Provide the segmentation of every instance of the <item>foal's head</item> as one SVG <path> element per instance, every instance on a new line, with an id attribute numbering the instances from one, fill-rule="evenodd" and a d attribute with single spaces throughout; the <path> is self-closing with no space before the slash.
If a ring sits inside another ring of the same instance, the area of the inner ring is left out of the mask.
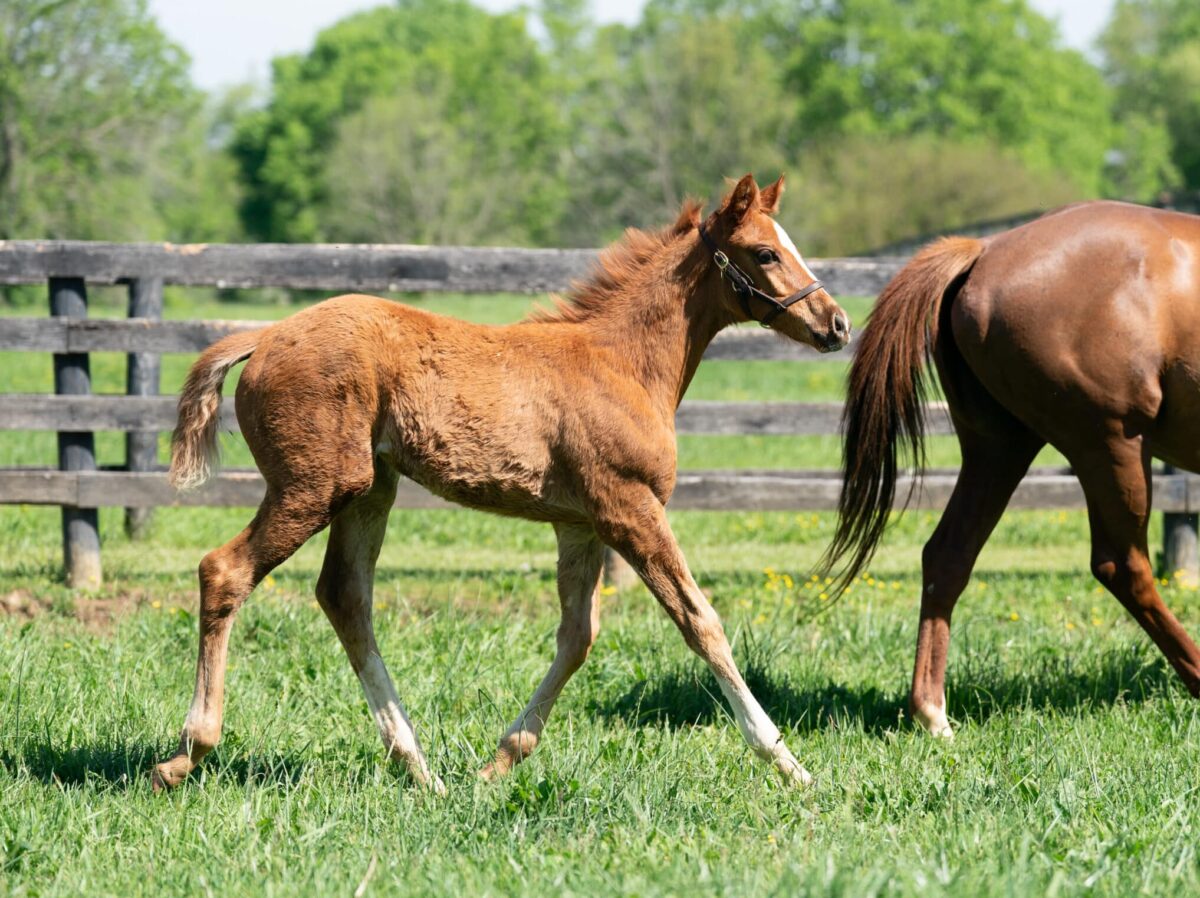
<path id="1" fill-rule="evenodd" d="M 701 237 L 722 273 L 722 296 L 734 321 L 754 320 L 790 338 L 827 352 L 841 349 L 849 342 L 851 329 L 848 316 L 814 276 L 786 232 L 774 219 L 784 187 L 784 177 L 760 191 L 751 173 L 746 175 L 736 184 L 717 210 L 700 227 Z"/>

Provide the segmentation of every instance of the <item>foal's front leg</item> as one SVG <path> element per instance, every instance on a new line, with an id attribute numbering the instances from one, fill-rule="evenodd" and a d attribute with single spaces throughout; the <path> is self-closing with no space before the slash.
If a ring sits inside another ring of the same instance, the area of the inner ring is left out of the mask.
<path id="1" fill-rule="evenodd" d="M 560 525 L 555 526 L 558 542 L 558 586 L 562 615 L 557 635 L 557 650 L 552 665 L 527 705 L 501 738 L 493 761 L 480 772 L 481 777 L 489 780 L 502 776 L 531 753 L 536 746 L 548 715 L 565 684 L 586 659 L 599 630 L 599 605 L 597 592 L 603 563 L 603 546 L 590 525 Z"/>
<path id="2" fill-rule="evenodd" d="M 748 744 L 757 755 L 771 763 L 788 784 L 807 786 L 813 779 L 786 746 L 778 729 L 752 694 L 737 668 L 719 617 L 694 580 L 667 521 L 665 510 L 648 491 L 641 501 L 623 504 L 627 514 L 621 517 L 611 516 L 601 525 L 601 534 L 635 569 L 678 627 L 690 648 L 708 664 L 732 709 L 739 728 Z"/>

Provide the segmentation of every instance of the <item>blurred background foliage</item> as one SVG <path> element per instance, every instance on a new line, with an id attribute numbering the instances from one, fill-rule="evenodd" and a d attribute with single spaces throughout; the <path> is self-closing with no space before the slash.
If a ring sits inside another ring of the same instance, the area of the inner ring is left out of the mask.
<path id="1" fill-rule="evenodd" d="M 653 0 L 635 25 L 596 25 L 582 0 L 543 0 L 527 11 L 494 14 L 461 0 L 402 0 L 347 17 L 319 34 L 310 52 L 275 59 L 271 83 L 206 95 L 191 84 L 186 54 L 160 31 L 142 0 L 5 0 L 0 6 L 0 238 L 407 242 L 562 246 L 603 244 L 625 227 L 662 224 L 688 194 L 711 198 L 729 175 L 789 173 L 791 193 L 782 218 L 809 255 L 861 254 L 906 237 L 1101 195 L 1151 202 L 1169 191 L 1200 191 L 1200 5 L 1193 0 L 1119 0 L 1093 57 L 1065 47 L 1054 25 L 1022 0 Z"/>

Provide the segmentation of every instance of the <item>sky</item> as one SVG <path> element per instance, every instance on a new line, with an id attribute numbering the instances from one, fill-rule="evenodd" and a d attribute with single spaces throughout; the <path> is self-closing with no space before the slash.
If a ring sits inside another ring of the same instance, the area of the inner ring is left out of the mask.
<path id="1" fill-rule="evenodd" d="M 199 0 L 150 0 L 150 8 L 167 34 L 183 46 L 191 56 L 194 82 L 206 90 L 251 80 L 265 84 L 269 79 L 269 60 L 275 56 L 307 50 L 319 31 L 353 12 L 381 5 L 380 0 Z M 1109 17 L 1114 0 L 1031 0 L 1031 5 L 1058 21 L 1068 45 L 1087 51 Z M 592 0 L 592 8 L 598 20 L 635 22 L 644 0 Z M 496 11 L 519 5 L 511 0 L 475 0 L 479 5 Z"/>

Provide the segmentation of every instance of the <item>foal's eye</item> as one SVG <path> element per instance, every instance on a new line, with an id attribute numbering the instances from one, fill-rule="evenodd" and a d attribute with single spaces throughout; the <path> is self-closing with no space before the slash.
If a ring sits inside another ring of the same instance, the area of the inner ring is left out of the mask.
<path id="1" fill-rule="evenodd" d="M 779 258 L 773 249 L 764 248 L 757 251 L 757 260 L 759 263 L 764 265 L 774 263 L 779 261 Z"/>

